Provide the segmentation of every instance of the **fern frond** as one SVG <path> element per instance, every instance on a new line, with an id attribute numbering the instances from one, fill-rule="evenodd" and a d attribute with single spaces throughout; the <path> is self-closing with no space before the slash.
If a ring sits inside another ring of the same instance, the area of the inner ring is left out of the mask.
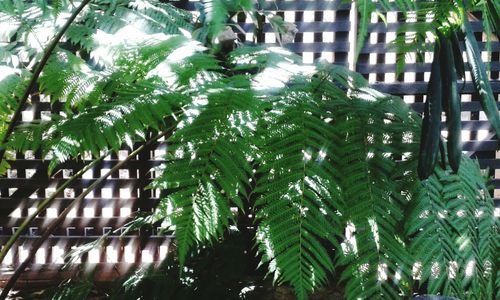
<path id="1" fill-rule="evenodd" d="M 109 72 L 101 72 L 93 69 L 80 58 L 70 52 L 64 51 L 59 51 L 52 56 L 45 67 L 39 81 L 40 87 L 40 91 L 46 95 L 51 97 L 51 102 L 64 101 L 66 110 L 69 112 L 76 107 L 82 108 L 88 106 L 96 105 L 102 93 L 106 81 L 102 81 L 105 77 L 110 75 Z"/>
<path id="2" fill-rule="evenodd" d="M 56 294 L 52 298 L 52 300 L 57 300 L 72 299 L 70 298 L 77 299 L 84 299 L 88 297 L 91 291 L 94 286 L 93 282 L 87 278 L 77 281 L 69 279 L 61 284 L 58 288 Z"/>
<path id="3" fill-rule="evenodd" d="M 359 24 L 357 35 L 357 45 L 356 47 L 355 62 L 364 45 L 365 40 L 368 32 L 368 26 L 371 20 L 372 13 L 376 11 L 376 5 L 370 0 L 357 0 L 356 2 L 358 11 L 360 15 Z"/>
<path id="4" fill-rule="evenodd" d="M 422 265 L 420 281 L 428 283 L 427 292 L 431 294 L 441 293 L 444 295 L 465 298 L 476 297 L 486 299 L 493 297 L 495 248 L 495 237 L 498 233 L 498 221 L 493 216 L 493 204 L 480 173 L 479 165 L 470 159 L 463 156 L 462 161 L 463 166 L 456 175 L 450 169 L 442 170 L 438 167 L 430 178 L 421 184 L 407 223 L 407 229 L 412 239 L 410 245 L 410 250 L 416 261 Z"/>
<path id="5" fill-rule="evenodd" d="M 172 107 L 179 107 L 186 102 L 186 97 L 180 94 L 166 92 L 155 96 L 157 86 L 147 82 L 137 82 L 134 86 L 124 87 L 116 91 L 116 100 L 109 103 L 105 102 L 83 110 L 70 118 L 53 117 L 51 121 L 43 122 L 39 125 L 35 124 L 20 127 L 9 143 L 10 147 L 19 151 L 32 150 L 42 147 L 44 154 L 51 153 L 53 157 L 50 164 L 50 171 L 59 164 L 86 151 L 90 151 L 97 157 L 101 151 L 108 149 L 118 150 L 122 144 L 126 143 L 131 146 L 134 140 L 142 138 L 146 129 L 151 128 L 158 130 L 164 123 L 166 117 L 172 114 Z"/>
<path id="6" fill-rule="evenodd" d="M 268 123 L 262 126 L 263 151 L 259 171 L 260 176 L 255 191 L 261 195 L 255 204 L 259 211 L 256 217 L 259 222 L 257 233 L 258 248 L 262 255 L 262 262 L 270 264 L 270 271 L 275 272 L 275 281 L 291 283 L 299 299 L 307 299 L 307 293 L 326 283 L 328 273 L 332 272 L 334 267 L 327 244 L 338 247 L 336 238 L 341 235 L 338 226 L 337 210 L 343 201 L 335 181 L 335 169 L 333 161 L 332 148 L 336 147 L 334 132 L 329 124 L 323 118 L 321 98 L 313 98 L 312 94 L 302 90 L 293 90 L 273 100 L 275 113 L 268 116 Z"/>
<path id="7" fill-rule="evenodd" d="M 355 99 L 336 110 L 336 125 L 343 137 L 340 152 L 341 175 L 340 183 L 346 203 L 343 213 L 345 225 L 354 233 L 346 235 L 346 248 L 342 263 L 350 266 L 343 272 L 342 277 L 347 282 L 345 291 L 347 299 L 354 299 L 361 297 L 367 299 L 398 299 L 407 292 L 404 287 L 411 281 L 410 269 L 411 263 L 399 227 L 403 219 L 403 208 L 407 201 L 402 193 L 408 189 L 406 181 L 400 179 L 411 174 L 403 174 L 403 169 L 395 163 L 394 157 L 401 157 L 407 147 L 402 140 L 401 127 L 412 126 L 413 121 L 410 113 L 398 100 L 379 94 L 375 101 L 365 101 L 374 96 L 361 92 L 355 94 Z M 399 106 L 400 110 L 392 109 Z"/>
<path id="8" fill-rule="evenodd" d="M 151 186 L 155 188 L 167 189 L 167 195 L 164 200 L 174 209 L 169 221 L 175 226 L 175 233 L 180 263 L 184 264 L 187 257 L 195 245 L 213 241 L 221 237 L 233 216 L 229 205 L 234 204 L 242 209 L 241 195 L 245 195 L 252 174 L 249 162 L 252 152 L 249 138 L 254 130 L 256 116 L 260 113 L 259 102 L 248 89 L 236 85 L 229 79 L 225 84 L 225 89 L 215 89 L 191 107 L 186 113 L 186 117 L 180 124 L 178 129 L 169 140 L 169 156 L 162 175 Z"/>
<path id="9" fill-rule="evenodd" d="M 0 65 L 0 137 L 3 137 L 7 129 L 11 114 L 14 112 L 17 107 L 16 99 L 23 93 L 27 85 L 27 81 L 26 79 L 28 72 L 26 71 L 6 66 Z M 10 166 L 6 159 L 12 159 L 11 155 L 8 153 L 6 157 L 0 161 L 0 176 L 4 175 Z"/>

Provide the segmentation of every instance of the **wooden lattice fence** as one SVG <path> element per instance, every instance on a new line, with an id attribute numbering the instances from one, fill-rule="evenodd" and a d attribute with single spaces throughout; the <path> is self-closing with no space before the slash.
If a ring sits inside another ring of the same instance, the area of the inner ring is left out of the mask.
<path id="1" fill-rule="evenodd" d="M 312 1 L 268 1 L 268 9 L 282 16 L 285 21 L 296 23 L 299 31 L 294 42 L 284 46 L 301 55 L 307 64 L 320 57 L 330 62 L 353 68 L 367 77 L 375 89 L 400 96 L 417 111 L 422 111 L 432 57 L 426 57 L 425 63 L 408 62 L 402 76 L 396 77 L 396 52 L 387 49 L 387 43 L 394 39 L 401 17 L 396 13 L 387 14 L 387 26 L 375 17 L 369 28 L 369 36 L 356 65 L 351 65 L 355 45 L 349 42 L 356 33 L 356 13 L 352 12 L 351 6 L 337 1 L 316 0 Z M 92 193 L 70 214 L 65 222 L 44 245 L 38 252 L 32 270 L 36 271 L 45 270 L 50 274 L 61 266 L 63 255 L 76 245 L 95 240 L 101 235 L 118 228 L 126 222 L 138 211 L 150 211 L 158 202 L 158 192 L 143 189 L 155 175 L 151 169 L 161 163 L 166 145 L 160 141 L 139 155 Z M 43 160 L 39 153 L 15 153 L 16 158 L 6 177 L 0 179 L 0 242 L 4 243 L 20 224 L 35 208 L 38 202 L 46 198 L 66 179 L 90 162 L 90 156 L 87 160 L 66 163 L 49 179 L 45 178 L 48 162 Z M 497 141 L 479 104 L 478 97 L 468 75 L 468 81 L 461 85 L 464 150 L 470 155 L 478 158 L 482 167 L 488 167 L 494 179 L 497 214 L 500 206 L 500 154 Z M 104 270 L 116 270 L 116 266 L 128 267 L 132 264 L 157 262 L 169 252 L 170 238 L 158 236 L 156 230 L 121 239 L 110 238 L 104 247 L 94 249 L 82 258 L 82 262 L 89 262 L 97 265 Z M 3 276 L 8 276 L 10 270 L 27 256 L 30 244 L 44 226 L 59 214 L 71 200 L 117 163 L 130 153 L 129 149 L 112 154 L 84 175 L 57 197 L 53 205 L 39 217 L 10 252 L 3 265 Z M 31 104 L 23 114 L 23 122 L 38 119 L 60 110 L 60 105 L 51 106 L 47 99 L 39 95 L 31 95 Z M 500 92 L 499 63 L 500 45 L 498 41 L 492 43 L 491 70 L 491 83 L 497 100 Z M 253 24 L 243 16 L 237 16 L 241 26 L 247 33 L 238 35 L 241 41 L 252 40 Z M 256 39 L 268 43 L 276 43 L 276 38 L 270 26 L 266 26 L 264 34 Z M 474 22 L 473 26 L 481 49 L 485 48 L 485 39 L 480 22 Z M 194 11 L 194 1 L 179 1 L 180 5 Z"/>

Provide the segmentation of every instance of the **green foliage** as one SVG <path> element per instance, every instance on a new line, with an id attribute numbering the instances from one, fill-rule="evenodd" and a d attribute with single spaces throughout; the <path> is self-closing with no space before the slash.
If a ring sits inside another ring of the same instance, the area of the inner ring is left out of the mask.
<path id="1" fill-rule="evenodd" d="M 413 52 L 420 58 L 427 52 L 431 51 L 431 44 L 435 45 L 434 57 L 426 102 L 421 138 L 422 142 L 421 146 L 419 168 L 419 175 L 421 179 L 427 178 L 432 171 L 437 157 L 440 128 L 441 105 L 447 114 L 447 123 L 450 134 L 448 139 L 449 161 L 454 171 L 458 171 L 461 151 L 460 140 L 460 102 L 456 86 L 458 77 L 464 78 L 464 65 L 459 44 L 459 38 L 464 40 L 468 60 L 475 89 L 479 93 L 482 106 L 496 134 L 500 136 L 500 118 L 489 80 L 472 27 L 469 22 L 469 13 L 478 11 L 482 13 L 484 32 L 487 38 L 486 49 L 491 53 L 491 40 L 493 36 L 493 29 L 498 31 L 499 13 L 499 8 L 497 4 L 487 1 L 471 1 L 456 0 L 452 1 L 396 1 L 392 3 L 381 1 L 382 12 L 401 11 L 408 23 L 400 27 L 393 45 L 397 52 L 397 74 L 404 70 L 406 53 Z M 360 23 L 358 52 L 363 43 L 368 23 L 372 13 L 376 10 L 376 5 L 370 1 L 356 1 L 361 15 Z M 450 39 L 454 45 L 449 46 L 446 39 Z"/>
<path id="2" fill-rule="evenodd" d="M 358 11 L 360 15 L 359 24 L 359 30 L 357 36 L 357 41 L 356 56 L 355 54 L 356 60 L 361 50 L 365 43 L 366 36 L 368 33 L 368 26 L 371 20 L 371 15 L 376 9 L 376 5 L 370 0 L 363 0 L 361 1 L 356 1 Z"/>
<path id="3" fill-rule="evenodd" d="M 398 101 L 379 95 L 378 103 L 363 101 L 357 101 L 351 104 L 349 109 L 344 110 L 339 126 L 343 132 L 345 144 L 341 146 L 341 156 L 339 160 L 342 165 L 340 181 L 346 203 L 343 214 L 345 226 L 354 231 L 351 238 L 346 241 L 347 251 L 343 264 L 350 265 L 341 276 L 346 282 L 346 298 L 353 299 L 360 297 L 367 299 L 376 299 L 383 295 L 388 299 L 398 299 L 400 290 L 404 295 L 409 292 L 404 287 L 411 281 L 409 256 L 403 242 L 404 236 L 397 227 L 403 220 L 403 209 L 408 199 L 402 195 L 408 188 L 408 181 L 413 182 L 415 174 L 413 169 L 408 169 L 408 162 L 396 164 L 394 157 L 403 156 L 405 152 L 413 148 L 408 144 L 404 144 L 402 140 L 404 132 L 400 129 L 412 130 L 416 119 Z M 396 273 L 398 274 L 399 285 L 394 285 L 393 281 Z M 408 176 L 413 180 L 402 180 L 402 176 Z M 400 106 L 399 111 L 392 108 Z"/>
<path id="4" fill-rule="evenodd" d="M 165 200 L 174 212 L 170 217 L 175 229 L 180 262 L 184 263 L 187 254 L 195 244 L 215 240 L 222 235 L 232 216 L 230 205 L 236 205 L 243 209 L 240 194 L 244 195 L 251 171 L 247 156 L 252 155 L 251 146 L 246 138 L 252 135 L 252 122 L 260 112 L 259 103 L 254 100 L 254 95 L 248 90 L 248 86 L 239 86 L 248 83 L 237 76 L 218 83 L 217 90 L 206 95 L 206 101 L 195 102 L 189 109 L 194 113 L 186 116 L 170 139 L 169 152 L 169 160 L 165 165 L 163 174 L 152 186 L 172 190 Z"/>
<path id="5" fill-rule="evenodd" d="M 126 0 L 100 0 L 91 2 L 88 7 L 71 26 L 65 35 L 67 43 L 59 45 L 69 50 L 82 49 L 93 58 L 96 63 L 103 63 L 103 59 L 112 60 L 111 48 L 117 43 L 125 44 L 125 39 L 133 40 L 142 34 L 179 34 L 183 30 L 190 30 L 192 17 L 190 13 L 177 9 L 170 4 L 162 3 L 156 0 L 151 1 L 139 0 L 130 1 Z M 17 67 L 29 67 L 47 45 L 52 37 L 73 9 L 71 2 L 66 0 L 50 1 L 44 0 L 32 1 L 8 0 L 0 2 L 0 19 L 3 24 L 9 24 L 0 28 L 0 40 L 5 43 L 0 49 L 0 62 Z"/>
<path id="6" fill-rule="evenodd" d="M 157 2 L 137 1 L 96 1 L 75 24 L 48 63 L 39 81 L 40 91 L 56 105 L 65 102 L 62 114 L 17 127 L 7 147 L 18 151 L 39 150 L 52 157 L 51 171 L 64 161 L 77 158 L 89 152 L 98 157 L 101 152 L 129 147 L 156 131 L 166 132 L 167 155 L 150 187 L 160 190 L 161 199 L 154 213 L 137 221 L 134 226 L 158 222 L 167 231 L 174 232 L 179 266 L 173 269 L 183 276 L 189 263 L 208 246 L 227 238 L 228 228 L 239 225 L 237 221 L 255 215 L 254 231 L 248 229 L 261 263 L 273 274 L 275 283 L 293 286 L 299 299 L 306 299 L 311 292 L 328 283 L 333 272 L 339 274 L 348 299 L 396 299 L 413 296 L 413 292 L 434 293 L 470 298 L 477 295 L 485 299 L 493 296 L 493 275 L 498 271 L 494 259 L 497 248 L 498 223 L 494 218 L 492 202 L 477 164 L 463 156 L 458 174 L 452 174 L 446 166 L 429 167 L 430 178 L 421 181 L 416 177 L 420 118 L 399 99 L 372 90 L 361 76 L 338 66 L 324 65 L 301 66 L 300 58 L 281 48 L 241 47 L 217 59 L 199 42 L 179 32 L 184 29 L 192 32 L 189 15 Z M 0 5 L 1 20 L 18 20 L 14 31 L 1 31 L 8 36 L 28 34 L 23 25 L 34 21 L 28 16 L 19 16 L 19 10 L 29 7 L 51 20 L 69 10 L 64 0 L 56 8 L 41 1 L 26 4 L 8 1 Z M 237 10 L 252 10 L 252 1 L 204 1 L 202 20 L 213 37 Z M 158 284 L 168 277 L 141 268 L 125 282 L 125 294 L 133 299 L 167 292 Z M 9 114 L 15 102 L 13 96 L 24 80 L 16 74 L 0 82 L 0 116 Z M 21 43 L 17 36 L 1 62 L 11 65 L 20 52 L 30 53 L 17 64 L 24 67 L 40 52 L 31 45 Z M 459 265 L 454 280 L 447 277 L 451 261 Z M 412 277 L 418 261 L 422 266 L 418 282 Z M 73 290 L 89 293 L 87 289 L 70 288 L 59 292 L 66 297 Z M 373 3 L 364 1 L 363 11 L 374 10 Z M 81 249 L 82 253 L 100 244 L 100 240 Z M 388 9 L 394 5 L 382 0 L 382 9 Z M 136 291 L 156 285 L 158 290 Z M 472 276 L 466 266 L 472 261 Z M 441 272 L 432 271 L 436 264 Z M 408 1 L 395 1 L 399 6 Z"/>
<path id="7" fill-rule="evenodd" d="M 87 279 L 82 280 L 78 281 L 72 280 L 71 279 L 64 282 L 52 298 L 52 300 L 80 299 L 86 299 L 89 295 L 93 287 L 93 282 Z"/>
<path id="8" fill-rule="evenodd" d="M 470 159 L 462 157 L 462 166 L 457 174 L 453 174 L 450 169 L 443 170 L 437 167 L 432 177 L 422 183 L 418 183 L 415 190 L 416 198 L 411 207 L 406 224 L 408 235 L 412 237 L 410 251 L 415 260 L 421 266 L 417 273 L 421 282 L 428 282 L 428 292 L 432 294 L 441 293 L 463 299 L 479 298 L 486 299 L 492 298 L 495 272 L 495 240 L 498 235 L 498 220 L 493 217 L 493 209 L 492 202 L 487 189 L 479 171 L 478 164 Z"/>
<path id="9" fill-rule="evenodd" d="M 482 61 L 479 49 L 469 21 L 465 20 L 462 29 L 465 36 L 465 43 L 468 60 L 471 69 L 471 73 L 475 87 L 480 96 L 480 101 L 484 111 L 488 118 L 498 137 L 500 137 L 500 117 L 491 87 L 484 63 Z"/>
<path id="10" fill-rule="evenodd" d="M 199 28 L 196 34 L 200 40 L 210 43 L 214 42 L 218 35 L 223 31 L 226 26 L 230 24 L 230 18 L 240 11 L 251 12 L 254 8 L 254 1 L 252 0 L 208 0 L 204 0 L 199 3 L 200 21 L 203 26 Z"/>
<path id="11" fill-rule="evenodd" d="M 333 160 L 332 153 L 336 138 L 328 123 L 323 119 L 329 116 L 324 114 L 325 104 L 320 97 L 314 95 L 307 89 L 296 89 L 272 99 L 273 113 L 267 115 L 260 129 L 261 145 L 259 176 L 254 192 L 261 194 L 255 204 L 258 209 L 256 217 L 259 222 L 256 235 L 260 251 L 263 255 L 262 262 L 270 262 L 270 271 L 274 271 L 278 282 L 284 281 L 291 283 L 300 299 L 306 298 L 308 292 L 326 283 L 328 273 L 333 271 L 334 265 L 322 240 L 327 240 L 330 245 L 338 248 L 336 237 L 340 236 L 337 211 L 342 202 L 339 188 L 333 179 L 337 171 L 329 160 Z"/>
<path id="12" fill-rule="evenodd" d="M 0 65 L 0 133 L 0 137 L 3 136 L 7 128 L 10 117 L 17 105 L 15 100 L 23 91 L 26 87 L 25 77 L 27 75 L 25 71 L 7 66 Z M 0 176 L 4 175 L 10 166 L 5 158 L 0 163 Z M 11 159 L 9 155 L 6 158 Z"/>

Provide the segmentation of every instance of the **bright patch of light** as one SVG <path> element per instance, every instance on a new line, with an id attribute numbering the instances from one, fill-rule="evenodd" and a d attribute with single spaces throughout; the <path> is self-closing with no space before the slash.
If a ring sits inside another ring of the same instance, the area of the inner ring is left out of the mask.
<path id="1" fill-rule="evenodd" d="M 64 262 L 63 255 L 64 257 L 64 249 L 57 245 L 56 245 L 52 247 L 52 263 L 57 264 L 63 264 Z"/>
<path id="2" fill-rule="evenodd" d="M 394 279 L 394 280 L 396 284 L 400 281 L 402 277 L 401 274 L 401 270 L 399 269 L 395 272 Z"/>
<path id="3" fill-rule="evenodd" d="M 326 151 L 322 150 L 320 150 L 318 154 L 319 161 L 320 160 L 321 160 L 325 159 L 327 154 Z"/>
<path id="4" fill-rule="evenodd" d="M 459 250 L 462 251 L 466 248 L 471 244 L 470 238 L 464 235 L 463 235 L 458 238 L 459 248 Z"/>
<path id="5" fill-rule="evenodd" d="M 90 191 L 89 191 L 87 195 L 86 194 L 85 199 L 93 199 L 94 197 L 94 190 Z M 85 191 L 88 189 L 84 188 L 83 191 Z"/>
<path id="6" fill-rule="evenodd" d="M 247 293 L 252 292 L 255 288 L 257 286 L 252 285 L 250 286 L 244 287 L 240 292 L 239 294 L 240 298 L 244 298 Z"/>
<path id="7" fill-rule="evenodd" d="M 106 262 L 111 263 L 117 263 L 118 261 L 118 251 L 114 248 L 116 247 L 111 246 L 107 246 L 106 249 Z"/>
<path id="8" fill-rule="evenodd" d="M 120 198 L 125 199 L 130 199 L 131 197 L 131 189 L 129 188 L 120 188 Z"/>
<path id="9" fill-rule="evenodd" d="M 431 276 L 434 278 L 438 278 L 440 272 L 440 268 L 439 263 L 435 262 L 433 262 L 431 266 Z"/>
<path id="10" fill-rule="evenodd" d="M 39 248 L 36 253 L 35 256 L 35 263 L 38 264 L 44 264 L 46 261 L 46 253 L 45 248 Z"/>
<path id="11" fill-rule="evenodd" d="M 313 74 L 317 69 L 313 66 L 309 66 L 299 65 L 292 62 L 280 62 L 276 66 L 266 67 L 262 72 L 255 76 L 254 81 L 252 85 L 254 89 L 258 91 L 274 89 L 279 89 L 285 87 L 286 83 L 289 82 L 292 77 L 298 75 L 303 75 L 305 76 Z"/>
<path id="12" fill-rule="evenodd" d="M 455 261 L 451 261 L 449 264 L 448 273 L 448 277 L 451 279 L 457 278 L 456 277 L 458 270 L 458 263 Z"/>
<path id="13" fill-rule="evenodd" d="M 29 253 L 29 249 L 28 249 L 21 245 L 18 249 L 19 253 L 19 260 L 22 261 L 26 260 L 27 256 L 28 258 Z"/>
<path id="14" fill-rule="evenodd" d="M 76 208 L 72 208 L 68 213 L 66 217 L 69 218 L 76 218 L 77 214 L 77 212 Z"/>
<path id="15" fill-rule="evenodd" d="M 382 282 L 387 280 L 388 278 L 388 268 L 387 264 L 383 263 L 382 263 L 378 265 L 378 273 L 377 271 L 378 277 L 377 275 L 378 281 Z"/>
<path id="16" fill-rule="evenodd" d="M 85 179 L 92 179 L 93 177 L 93 171 L 94 170 L 90 169 L 89 170 L 82 174 L 82 178 Z"/>
<path id="17" fill-rule="evenodd" d="M 112 198 L 113 195 L 112 190 L 111 188 L 105 188 L 101 189 L 101 194 L 102 198 L 108 198 L 106 199 Z"/>
<path id="18" fill-rule="evenodd" d="M 146 249 L 143 249 L 141 252 L 141 262 L 146 263 L 152 263 L 153 261 L 153 256 L 150 250 Z"/>
<path id="19" fill-rule="evenodd" d="M 417 262 L 413 265 L 412 270 L 412 275 L 414 279 L 419 280 L 421 280 L 420 279 L 422 275 L 422 264 L 421 262 Z"/>
<path id="20" fill-rule="evenodd" d="M 126 263 L 134 263 L 135 261 L 135 255 L 134 250 L 132 246 L 133 245 L 126 245 L 124 248 L 124 259 Z"/>
<path id="21" fill-rule="evenodd" d="M 466 266 L 465 273 L 466 277 L 471 277 L 473 275 L 475 268 L 475 261 L 472 260 L 468 262 Z"/>
<path id="22" fill-rule="evenodd" d="M 131 208 L 129 207 L 121 207 L 120 210 L 120 217 L 129 217 L 131 213 Z"/>
<path id="23" fill-rule="evenodd" d="M 99 249 L 91 249 L 88 253 L 88 262 L 92 264 L 99 263 L 100 261 L 100 256 Z"/>
<path id="24" fill-rule="evenodd" d="M 57 218 L 58 215 L 57 208 L 47 208 L 46 213 L 46 217 L 49 218 Z"/>
<path id="25" fill-rule="evenodd" d="M 0 40 L 5 41 L 9 41 L 16 32 L 20 26 L 21 24 L 19 21 L 6 14 L 2 13 L 0 13 L 0 20 L 2 20 L 2 25 L 0 28 Z"/>
<path id="26" fill-rule="evenodd" d="M 148 34 L 139 28 L 138 29 L 139 23 L 135 23 L 134 25 L 130 24 L 123 27 L 114 34 L 110 34 L 98 29 L 93 35 L 92 37 L 97 47 L 91 53 L 91 58 L 98 62 L 100 64 L 110 66 L 116 57 L 116 52 L 121 48 L 131 48 L 139 45 L 145 42 L 163 41 L 169 38 L 164 34 Z"/>
<path id="27" fill-rule="evenodd" d="M 355 226 L 352 222 L 348 222 L 346 227 L 345 230 L 345 240 L 341 245 L 344 254 L 353 253 L 353 254 L 357 254 L 358 250 L 357 246 L 357 242 L 354 234 L 356 230 Z"/>
<path id="28" fill-rule="evenodd" d="M 43 51 L 47 43 L 55 34 L 56 30 L 52 21 L 46 21 L 38 23 L 39 24 L 27 32 L 24 40 L 28 46 L 35 49 L 39 52 Z"/>
<path id="29" fill-rule="evenodd" d="M 93 218 L 95 215 L 95 209 L 91 207 L 85 207 L 83 210 L 83 216 L 87 218 Z"/>
<path id="30" fill-rule="evenodd" d="M 307 161 L 311 160 L 312 156 L 311 153 L 310 153 L 306 150 L 301 151 L 303 152 L 303 158 L 306 162 Z"/>
<path id="31" fill-rule="evenodd" d="M 2 65 L 0 65 L 0 82 L 7 78 L 8 77 L 14 75 L 19 75 L 19 70 L 17 69 Z"/>
<path id="32" fill-rule="evenodd" d="M 440 219 L 445 219 L 448 213 L 446 210 L 441 210 L 443 211 L 439 211 L 438 210 L 437 215 Z"/>
<path id="33" fill-rule="evenodd" d="M 4 258 L 2 262 L 2 265 L 9 265 L 13 264 L 13 257 L 12 253 L 13 249 L 11 248 L 7 253 Z"/>
<path id="34" fill-rule="evenodd" d="M 28 208 L 28 215 L 32 215 L 32 214 L 36 213 L 37 209 L 37 207 L 32 207 Z"/>
<path id="35" fill-rule="evenodd" d="M 19 207 L 17 208 L 13 211 L 11 213 L 9 216 L 12 218 L 21 218 L 21 210 Z"/>
<path id="36" fill-rule="evenodd" d="M 376 244 L 377 250 L 381 250 L 380 249 L 379 239 L 378 226 L 374 219 L 369 219 L 371 220 L 368 220 L 370 226 L 374 239 L 374 240 Z"/>
<path id="37" fill-rule="evenodd" d="M 162 260 L 166 258 L 169 250 L 169 246 L 168 244 L 166 245 L 161 245 L 159 248 L 159 259 Z"/>
<path id="38" fill-rule="evenodd" d="M 113 217 L 113 208 L 111 207 L 103 207 L 101 213 L 102 217 L 107 218 Z"/>

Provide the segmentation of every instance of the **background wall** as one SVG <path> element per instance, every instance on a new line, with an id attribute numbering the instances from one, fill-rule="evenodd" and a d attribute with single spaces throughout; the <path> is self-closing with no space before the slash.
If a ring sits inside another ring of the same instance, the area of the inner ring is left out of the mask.
<path id="1" fill-rule="evenodd" d="M 305 63 L 310 63 L 319 58 L 354 69 L 364 75 L 377 90 L 400 96 L 417 111 L 422 111 L 432 56 L 426 54 L 425 63 L 418 64 L 410 59 L 402 75 L 396 77 L 396 53 L 386 47 L 395 37 L 401 16 L 396 13 L 386 14 L 387 26 L 374 16 L 366 43 L 362 49 L 358 63 L 354 66 L 352 56 L 357 26 L 356 22 L 357 14 L 349 4 L 341 4 L 341 0 L 285 1 L 267 1 L 267 7 L 288 21 L 296 24 L 299 31 L 294 42 L 284 46 L 301 55 Z M 150 211 L 156 204 L 159 196 L 157 192 L 143 189 L 155 175 L 150 169 L 160 163 L 166 146 L 161 141 L 129 162 L 126 168 L 111 176 L 102 187 L 91 193 L 38 252 L 32 271 L 43 269 L 50 273 L 62 265 L 61 256 L 76 245 L 94 240 L 99 236 L 124 224 L 135 212 Z M 87 160 L 67 163 L 48 180 L 44 178 L 48 163 L 37 153 L 17 153 L 7 177 L 0 178 L 0 242 L 4 243 L 25 217 L 31 213 L 37 203 L 55 191 L 56 187 L 91 160 L 89 156 Z M 478 158 L 482 167 L 489 168 L 490 175 L 494 177 L 494 194 L 498 215 L 500 211 L 500 151 L 496 151 L 498 143 L 481 108 L 468 73 L 467 82 L 458 84 L 461 88 L 464 150 L 468 155 Z M 120 263 L 120 268 L 128 268 L 132 262 L 157 262 L 169 252 L 169 238 L 156 236 L 156 229 L 137 236 L 131 236 L 121 240 L 115 238 L 107 241 L 103 252 L 96 248 L 83 257 L 83 261 L 98 263 L 99 267 L 110 270 Z M 11 251 L 4 263 L 2 274 L 7 275 L 12 266 L 22 261 L 27 254 L 33 236 L 54 217 L 77 195 L 129 153 L 130 149 L 109 156 L 64 192 L 45 213 L 40 216 L 17 245 Z M 32 95 L 31 100 L 33 105 L 23 113 L 23 121 L 28 122 L 60 110 L 60 105 L 51 106 L 47 99 L 39 95 Z M 499 63 L 500 44 L 497 40 L 492 45 L 493 53 L 491 57 L 491 83 L 497 100 L 500 92 Z M 243 14 L 237 18 L 246 33 L 238 33 L 241 41 L 253 41 L 253 24 Z M 266 26 L 264 34 L 256 38 L 264 43 L 275 44 L 276 38 L 270 26 Z M 485 39 L 480 22 L 474 22 L 473 26 L 481 49 L 485 48 Z M 176 1 L 178 5 L 194 11 L 195 1 Z M 483 58 L 488 58 L 485 52 Z"/>

